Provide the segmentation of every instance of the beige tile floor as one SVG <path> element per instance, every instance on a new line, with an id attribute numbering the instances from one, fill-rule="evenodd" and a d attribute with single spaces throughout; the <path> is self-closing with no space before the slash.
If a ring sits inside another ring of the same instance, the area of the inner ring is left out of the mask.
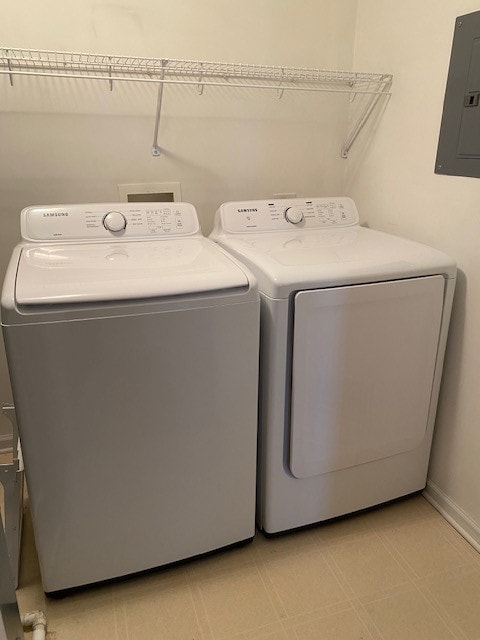
<path id="1" fill-rule="evenodd" d="M 21 579 L 18 598 L 21 611 L 42 608 L 47 615 L 50 640 L 408 640 L 480 639 L 480 555 L 419 495 L 395 504 L 331 524 L 269 540 L 259 534 L 251 545 L 149 575 L 94 589 L 59 600 L 46 600 L 42 591 L 28 510 L 25 517 Z"/>

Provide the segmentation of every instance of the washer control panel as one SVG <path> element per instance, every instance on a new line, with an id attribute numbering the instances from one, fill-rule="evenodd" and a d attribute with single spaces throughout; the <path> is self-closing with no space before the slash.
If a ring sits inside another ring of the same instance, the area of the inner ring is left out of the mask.
<path id="1" fill-rule="evenodd" d="M 232 233 L 243 233 L 263 231 L 290 230 L 297 228 L 312 229 L 351 226 L 359 223 L 358 213 L 354 202 L 350 198 L 342 197 L 327 198 L 295 199 L 234 202 L 223 204 L 217 214 L 217 230 Z"/>
<path id="2" fill-rule="evenodd" d="M 172 236 L 182 236 L 200 234 L 200 229 L 197 214 L 193 205 L 186 203 L 109 203 L 107 204 L 87 204 L 83 205 L 37 206 L 24 209 L 21 214 L 21 225 L 22 239 L 30 241 L 61 241 L 88 240 L 93 242 L 109 240 L 153 238 Z"/>

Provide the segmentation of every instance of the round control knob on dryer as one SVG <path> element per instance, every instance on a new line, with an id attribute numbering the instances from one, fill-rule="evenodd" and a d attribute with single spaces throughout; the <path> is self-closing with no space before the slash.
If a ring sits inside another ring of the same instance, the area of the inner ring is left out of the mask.
<path id="1" fill-rule="evenodd" d="M 302 209 L 298 207 L 293 206 L 289 207 L 285 210 L 285 217 L 287 221 L 293 224 L 299 224 L 304 218 Z"/>
<path id="2" fill-rule="evenodd" d="M 118 232 L 124 230 L 126 227 L 127 223 L 124 215 L 119 212 L 115 211 L 111 211 L 104 216 L 103 223 L 104 227 L 109 231 L 114 232 Z"/>

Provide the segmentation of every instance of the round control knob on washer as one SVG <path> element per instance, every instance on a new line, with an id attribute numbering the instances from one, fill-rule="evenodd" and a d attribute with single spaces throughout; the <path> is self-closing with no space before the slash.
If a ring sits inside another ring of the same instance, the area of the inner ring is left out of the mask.
<path id="1" fill-rule="evenodd" d="M 109 231 L 114 232 L 118 232 L 123 230 L 126 228 L 127 222 L 123 214 L 116 211 L 112 211 L 107 213 L 103 219 L 103 224 L 105 228 Z"/>
<path id="2" fill-rule="evenodd" d="M 293 224 L 299 224 L 304 219 L 303 210 L 299 207 L 292 206 L 285 209 L 285 213 L 284 214 L 287 221 Z"/>

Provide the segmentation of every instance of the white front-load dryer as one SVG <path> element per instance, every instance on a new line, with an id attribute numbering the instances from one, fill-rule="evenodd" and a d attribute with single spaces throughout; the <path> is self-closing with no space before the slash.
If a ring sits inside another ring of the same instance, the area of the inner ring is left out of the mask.
<path id="1" fill-rule="evenodd" d="M 257 277 L 261 296 L 260 421 L 258 485 L 258 523 L 266 533 L 276 533 L 337 517 L 421 490 L 425 485 L 456 273 L 455 263 L 447 256 L 427 246 L 361 227 L 354 201 L 337 197 L 225 203 L 217 213 L 212 238 L 251 269 Z"/>
<path id="2" fill-rule="evenodd" d="M 25 463 L 34 530 L 44 590 L 52 593 L 161 566 L 250 539 L 254 536 L 259 312 L 258 289 L 250 271 L 201 234 L 194 206 L 184 203 L 116 203 L 28 208 L 21 213 L 22 243 L 13 251 L 2 293 L 2 324 Z"/>

